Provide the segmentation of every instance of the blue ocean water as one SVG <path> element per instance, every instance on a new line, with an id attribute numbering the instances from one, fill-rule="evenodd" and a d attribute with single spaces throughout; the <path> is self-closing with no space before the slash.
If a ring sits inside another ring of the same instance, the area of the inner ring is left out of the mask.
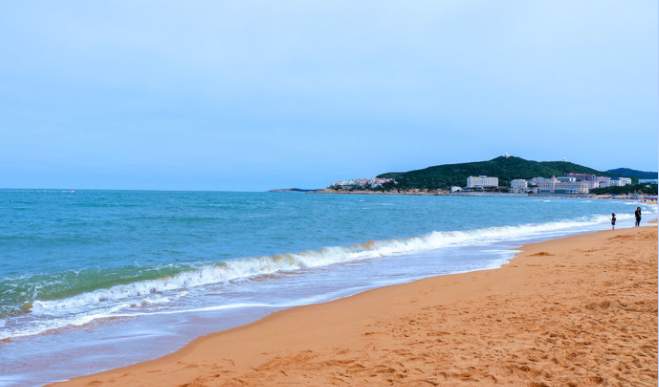
<path id="1" fill-rule="evenodd" d="M 512 257 L 511 249 L 527 242 L 609 228 L 611 212 L 617 213 L 618 227 L 632 227 L 635 207 L 642 206 L 645 221 L 657 218 L 657 207 L 623 200 L 352 195 L 264 193 L 116 191 L 0 190 L 0 386 L 32 386 L 154 358 L 176 349 L 198 335 L 247 323 L 283 308 L 331 300 L 374 288 L 443 274 L 498 267 Z M 81 356 L 92 350 L 94 357 Z"/>

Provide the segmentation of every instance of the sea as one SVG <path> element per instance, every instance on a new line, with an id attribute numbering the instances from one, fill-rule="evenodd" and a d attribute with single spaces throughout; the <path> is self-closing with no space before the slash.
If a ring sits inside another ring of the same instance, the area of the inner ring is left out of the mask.
<path id="1" fill-rule="evenodd" d="M 336 300 L 374 288 L 405 283 L 433 276 L 497 268 L 511 259 L 523 244 L 611 228 L 611 213 L 617 214 L 617 228 L 633 227 L 635 207 L 642 207 L 643 224 L 657 218 L 657 206 L 626 200 L 562 199 L 549 197 L 533 198 L 312 194 L 269 192 L 262 193 L 64 190 L 0 190 L 0 386 L 37 386 L 161 357 L 180 348 L 198 336 L 250 323 L 281 309 Z"/>

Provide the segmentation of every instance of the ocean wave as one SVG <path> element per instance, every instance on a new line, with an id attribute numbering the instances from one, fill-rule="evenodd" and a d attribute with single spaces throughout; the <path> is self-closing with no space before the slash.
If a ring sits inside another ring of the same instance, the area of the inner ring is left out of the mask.
<path id="1" fill-rule="evenodd" d="M 21 306 L 21 312 L 37 322 L 33 328 L 15 331 L 0 328 L 0 339 L 43 333 L 47 330 L 83 325 L 98 319 L 121 316 L 146 310 L 156 305 L 166 305 L 184 296 L 193 289 L 219 284 L 277 274 L 281 274 L 357 261 L 417 253 L 449 247 L 470 246 L 547 237 L 555 234 L 575 232 L 596 228 L 611 221 L 609 216 L 597 215 L 564 221 L 478 229 L 459 231 L 437 231 L 414 237 L 373 241 L 347 246 L 333 246 L 312 250 L 263 256 L 235 258 L 215 263 L 207 263 L 196 266 L 169 268 L 166 275 L 152 277 L 159 270 L 151 270 L 148 279 L 134 277 L 129 283 L 124 276 L 121 283 L 95 289 L 88 287 L 78 294 L 69 294 L 56 298 L 54 293 L 46 297 L 35 293 L 27 304 Z M 619 214 L 618 221 L 634 219 L 632 214 Z"/>
<path id="2" fill-rule="evenodd" d="M 32 312 L 48 313 L 48 311 L 84 307 L 90 304 L 127 300 L 156 295 L 169 291 L 176 291 L 225 282 L 289 271 L 327 266 L 336 264 L 396 255 L 409 254 L 448 247 L 482 244 L 540 236 L 550 232 L 608 222 L 610 217 L 602 215 L 570 221 L 488 228 L 463 231 L 451 231 L 435 232 L 415 237 L 367 242 L 348 246 L 334 246 L 292 253 L 285 253 L 266 256 L 235 258 L 216 263 L 205 264 L 199 267 L 171 268 L 167 270 L 144 270 L 152 279 L 135 278 L 130 282 L 93 290 L 88 288 L 81 294 L 54 300 L 54 294 L 48 295 L 47 299 L 38 299 L 33 302 Z M 618 220 L 633 219 L 631 214 L 619 214 Z M 157 278 L 153 278 L 155 273 L 162 273 Z"/>

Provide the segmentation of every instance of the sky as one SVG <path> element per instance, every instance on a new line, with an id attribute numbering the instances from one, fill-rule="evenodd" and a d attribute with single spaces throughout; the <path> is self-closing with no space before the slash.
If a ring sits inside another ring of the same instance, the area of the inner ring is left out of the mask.
<path id="1" fill-rule="evenodd" d="M 556 0 L 334 1 L 180 1 L 154 0 L 40 1 L 26 0 L 3 3 L 0 27 L 0 188 L 46 188 L 260 191 L 277 188 L 321 188 L 343 179 L 373 177 L 384 172 L 407 171 L 442 164 L 488 160 L 507 153 L 535 161 L 567 160 L 600 170 L 623 167 L 657 172 L 659 156 L 658 6 L 656 1 Z"/>

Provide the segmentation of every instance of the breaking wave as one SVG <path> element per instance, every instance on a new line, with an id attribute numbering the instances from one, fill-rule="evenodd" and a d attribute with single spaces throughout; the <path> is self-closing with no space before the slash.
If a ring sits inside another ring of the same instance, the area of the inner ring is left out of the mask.
<path id="1" fill-rule="evenodd" d="M 70 294 L 60 298 L 39 296 L 20 306 L 21 316 L 16 316 L 12 319 L 25 320 L 16 324 L 0 319 L 0 340 L 22 336 L 32 335 L 69 326 L 81 326 L 99 319 L 143 314 L 160 306 L 169 304 L 207 286 L 218 285 L 270 275 L 283 275 L 287 273 L 339 264 L 422 252 L 450 247 L 485 245 L 498 242 L 526 240 L 533 238 L 544 238 L 595 229 L 594 226 L 609 222 L 609 216 L 598 216 L 567 221 L 479 229 L 463 231 L 439 231 L 415 237 L 374 241 L 348 246 L 334 246 L 313 250 L 264 256 L 235 258 L 216 263 L 207 263 L 194 267 L 188 266 L 180 270 L 171 270 L 169 275 L 149 279 L 137 278 L 128 283 L 120 283 L 108 286 L 106 278 L 104 288 L 88 289 L 78 294 Z M 621 221 L 632 219 L 633 215 L 621 214 L 617 217 Z"/>

